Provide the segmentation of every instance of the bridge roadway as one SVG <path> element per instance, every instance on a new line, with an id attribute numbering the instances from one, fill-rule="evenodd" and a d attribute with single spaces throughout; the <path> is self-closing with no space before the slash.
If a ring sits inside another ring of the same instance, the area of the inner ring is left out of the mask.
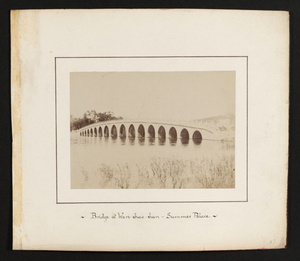
<path id="1" fill-rule="evenodd" d="M 164 123 L 160 122 L 146 121 L 135 121 L 133 120 L 129 121 L 121 120 L 116 121 L 111 121 L 99 122 L 89 125 L 88 125 L 76 131 L 82 136 L 106 137 L 117 138 L 117 137 L 124 138 L 128 137 L 131 138 L 136 138 L 134 137 L 143 138 L 147 137 L 152 138 L 157 138 L 164 139 L 168 137 L 175 141 L 180 138 L 182 140 L 186 140 L 193 139 L 195 143 L 201 143 L 202 140 L 214 140 L 214 134 L 212 131 L 202 128 L 180 124 Z"/>

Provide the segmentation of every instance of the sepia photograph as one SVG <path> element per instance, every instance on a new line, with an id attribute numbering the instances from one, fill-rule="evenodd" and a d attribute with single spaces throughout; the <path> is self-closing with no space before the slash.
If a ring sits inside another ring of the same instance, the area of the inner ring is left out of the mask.
<path id="1" fill-rule="evenodd" d="M 179 71 L 175 72 L 70 72 L 70 129 L 71 189 L 184 189 L 235 188 L 235 107 L 236 71 Z"/>

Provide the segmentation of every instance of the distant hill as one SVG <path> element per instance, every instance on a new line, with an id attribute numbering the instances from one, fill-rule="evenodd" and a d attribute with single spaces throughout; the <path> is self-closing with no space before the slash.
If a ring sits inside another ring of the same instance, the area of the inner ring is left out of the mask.
<path id="1" fill-rule="evenodd" d="M 226 114 L 228 115 L 222 115 L 211 117 L 199 119 L 194 120 L 195 123 L 200 124 L 204 127 L 204 126 L 214 130 L 217 131 L 234 131 L 235 129 L 235 116 L 230 114 Z"/>
<path id="2" fill-rule="evenodd" d="M 193 120 L 196 121 L 209 121 L 216 120 L 231 119 L 235 119 L 235 116 L 231 114 L 227 114 L 225 115 L 221 115 L 210 117 L 199 119 Z"/>

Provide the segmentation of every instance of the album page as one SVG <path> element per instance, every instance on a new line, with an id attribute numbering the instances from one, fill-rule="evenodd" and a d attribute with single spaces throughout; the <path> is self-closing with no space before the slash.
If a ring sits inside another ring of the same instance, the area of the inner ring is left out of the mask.
<path id="1" fill-rule="evenodd" d="M 289 13 L 276 11 L 192 10 L 186 9 L 159 10 L 94 9 L 90 10 L 15 10 L 11 12 L 11 60 L 12 64 L 11 85 L 13 139 L 13 250 L 116 251 L 194 251 L 285 248 L 287 237 L 288 116 L 289 100 Z"/>

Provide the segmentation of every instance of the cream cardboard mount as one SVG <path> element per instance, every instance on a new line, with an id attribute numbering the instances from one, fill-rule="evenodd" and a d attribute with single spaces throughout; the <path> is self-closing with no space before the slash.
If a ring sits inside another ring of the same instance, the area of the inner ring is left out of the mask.
<path id="1" fill-rule="evenodd" d="M 11 11 L 11 83 L 13 139 L 13 250 L 117 251 L 190 251 L 286 248 L 287 220 L 288 113 L 289 101 L 289 13 L 277 11 L 198 10 L 15 10 Z"/>

